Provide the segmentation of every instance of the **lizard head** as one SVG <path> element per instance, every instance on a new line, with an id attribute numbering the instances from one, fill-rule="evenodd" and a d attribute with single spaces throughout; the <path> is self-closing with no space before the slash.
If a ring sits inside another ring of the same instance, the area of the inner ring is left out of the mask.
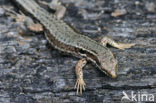
<path id="1" fill-rule="evenodd" d="M 117 61 L 114 57 L 112 53 L 108 51 L 107 53 L 103 54 L 98 56 L 98 62 L 100 63 L 98 63 L 100 67 L 99 66 L 100 70 L 101 70 L 110 76 L 110 77 L 115 78 L 117 77 L 117 70 L 116 65 L 117 67 Z"/>

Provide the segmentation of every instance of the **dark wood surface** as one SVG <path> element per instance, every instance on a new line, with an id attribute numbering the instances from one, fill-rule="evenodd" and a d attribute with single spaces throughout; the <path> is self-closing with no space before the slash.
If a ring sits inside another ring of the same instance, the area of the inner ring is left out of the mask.
<path id="1" fill-rule="evenodd" d="M 11 9 L 16 12 L 20 10 L 8 0 L 1 0 L 0 3 L 0 103 L 71 103 L 75 102 L 88 103 L 120 103 L 123 96 L 123 91 L 125 91 L 129 96 L 133 90 L 136 93 L 140 93 L 154 94 L 156 97 L 156 9 L 151 8 L 152 4 L 156 5 L 155 0 L 141 0 L 137 2 L 134 0 L 86 0 L 62 0 L 63 5 L 67 6 L 67 10 L 64 21 L 71 25 L 72 25 L 85 35 L 94 38 L 104 36 L 110 36 L 117 41 L 128 43 L 136 43 L 136 46 L 125 50 L 119 50 L 115 48 L 109 47 L 116 57 L 118 61 L 118 76 L 116 79 L 112 79 L 103 73 L 96 67 L 89 62 L 84 69 L 84 79 L 86 83 L 86 91 L 81 95 L 76 95 L 74 87 L 76 80 L 74 67 L 78 59 L 72 56 L 63 54 L 50 46 L 45 38 L 44 33 L 38 33 L 35 35 L 19 34 L 18 29 L 24 22 L 18 22 L 8 15 L 5 8 Z M 116 9 L 126 12 L 123 15 L 115 17 L 111 16 Z"/>

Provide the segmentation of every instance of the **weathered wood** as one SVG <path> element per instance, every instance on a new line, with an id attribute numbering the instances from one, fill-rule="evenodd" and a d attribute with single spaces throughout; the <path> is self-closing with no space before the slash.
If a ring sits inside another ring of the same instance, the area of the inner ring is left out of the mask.
<path id="1" fill-rule="evenodd" d="M 86 91 L 81 95 L 76 96 L 74 88 L 76 80 L 74 67 L 78 59 L 72 56 L 62 54 L 48 45 L 47 41 L 42 33 L 35 35 L 19 35 L 17 28 L 23 24 L 23 22 L 17 23 L 9 16 L 5 15 L 6 13 L 2 7 L 7 8 L 12 7 L 18 9 L 9 2 L 10 1 L 0 0 L 0 15 L 0 102 L 4 103 L 17 102 L 22 103 L 23 101 L 27 103 L 47 103 L 78 102 L 86 102 L 93 103 L 97 102 L 104 103 L 113 103 L 120 102 L 123 95 L 122 92 L 125 91 L 129 96 L 133 90 L 136 94 L 141 91 L 150 94 L 156 93 L 156 23 L 156 11 L 153 12 L 148 6 L 149 1 L 144 0 L 141 2 L 137 2 L 126 0 L 118 0 L 118 2 L 98 0 L 96 1 L 78 1 L 74 0 L 70 2 L 67 0 L 61 0 L 65 5 L 69 5 L 67 8 L 67 12 L 64 20 L 78 29 L 85 34 L 93 38 L 106 35 L 114 38 L 115 40 L 123 42 L 136 43 L 137 45 L 132 48 L 124 50 L 120 50 L 110 47 L 110 48 L 115 55 L 118 61 L 118 78 L 112 80 L 90 63 L 84 68 L 84 79 L 86 83 Z M 127 11 L 121 16 L 112 18 L 111 13 L 118 9 L 122 9 L 123 7 Z M 152 0 L 151 3 L 156 3 L 154 0 Z M 122 6 L 122 8 L 118 8 Z"/>

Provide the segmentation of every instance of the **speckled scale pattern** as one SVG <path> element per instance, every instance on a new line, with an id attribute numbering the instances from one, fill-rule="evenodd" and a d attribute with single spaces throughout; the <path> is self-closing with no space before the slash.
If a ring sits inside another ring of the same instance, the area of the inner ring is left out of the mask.
<path id="1" fill-rule="evenodd" d="M 21 6 L 29 13 L 37 19 L 45 28 L 53 38 L 58 42 L 59 42 L 59 45 L 56 46 L 56 42 L 54 46 L 54 43 L 52 43 L 56 41 L 52 41 L 48 38 L 46 32 L 46 37 L 51 44 L 52 45 L 56 48 L 64 52 L 71 53 L 74 51 L 70 52 L 71 51 L 60 47 L 69 46 L 67 47 L 72 46 L 70 47 L 74 48 L 85 51 L 86 54 L 79 52 L 75 51 L 74 53 L 76 53 L 80 55 L 80 56 L 84 56 L 95 63 L 101 64 L 97 66 L 100 67 L 101 67 L 104 61 L 107 64 L 113 65 L 114 64 L 109 61 L 115 59 L 112 53 L 109 49 L 86 36 L 82 35 L 79 33 L 74 31 L 71 27 L 61 20 L 57 19 L 55 15 L 51 14 L 42 8 L 33 0 L 15 0 L 15 2 L 19 4 Z M 112 71 L 114 71 L 115 70 L 111 68 L 110 71 L 108 68 L 108 74 Z M 88 56 L 87 55 L 87 54 L 91 55 L 90 57 Z M 64 46 L 59 46 L 61 44 Z M 105 72 L 103 68 L 102 71 L 104 71 Z M 106 67 L 105 69 L 107 69 Z M 95 58 L 97 59 L 94 59 Z"/>
<path id="2" fill-rule="evenodd" d="M 83 47 L 81 48 L 97 51 L 101 51 L 101 49 L 105 49 L 102 51 L 108 50 L 108 49 L 100 45 L 95 41 L 94 41 L 91 39 L 85 36 L 75 32 L 74 30 L 61 20 L 58 20 L 55 16 L 55 15 L 49 13 L 45 10 L 37 5 L 33 0 L 31 2 L 29 1 L 19 0 L 15 0 L 22 3 L 24 3 L 22 4 L 26 6 L 23 8 L 27 8 L 26 11 L 27 11 L 37 18 L 41 23 L 42 24 L 44 25 L 46 29 L 50 31 L 55 38 L 56 39 L 61 42 L 65 43 L 69 45 L 81 47 L 79 46 Z M 29 5 L 29 9 L 28 7 Z"/>

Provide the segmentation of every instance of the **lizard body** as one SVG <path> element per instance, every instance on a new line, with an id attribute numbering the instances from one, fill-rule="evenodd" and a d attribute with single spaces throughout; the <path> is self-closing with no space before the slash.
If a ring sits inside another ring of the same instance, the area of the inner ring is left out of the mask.
<path id="1" fill-rule="evenodd" d="M 120 45 L 110 39 L 103 39 L 102 44 L 99 43 L 86 36 L 82 35 L 81 34 L 77 32 L 64 22 L 56 17 L 56 16 L 50 13 L 44 9 L 39 6 L 34 0 L 12 0 L 28 13 L 30 14 L 36 19 L 44 26 L 46 39 L 47 39 L 52 46 L 61 51 L 69 53 L 79 57 L 83 57 L 86 58 L 91 61 L 98 66 L 99 69 L 104 72 L 108 75 L 113 78 L 117 77 L 117 71 L 116 69 L 117 61 L 114 57 L 111 51 L 105 46 L 103 46 L 107 43 L 108 43 L 118 48 L 122 49 L 131 47 L 133 45 Z M 84 64 L 86 64 L 86 59 L 83 59 L 78 62 L 76 69 L 77 80 L 76 84 L 77 92 L 77 94 L 80 87 L 80 93 L 82 93 L 82 89 L 84 89 L 85 84 L 83 80 L 82 67 L 83 69 Z"/>

